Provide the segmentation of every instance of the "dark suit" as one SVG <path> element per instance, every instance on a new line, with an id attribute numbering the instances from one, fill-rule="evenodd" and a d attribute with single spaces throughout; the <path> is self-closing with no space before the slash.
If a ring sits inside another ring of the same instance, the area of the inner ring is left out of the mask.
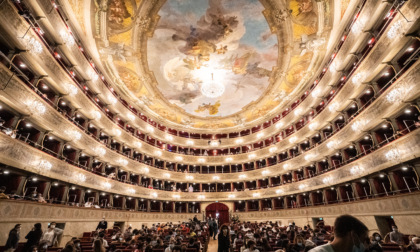
<path id="1" fill-rule="evenodd" d="M 106 230 L 107 228 L 107 221 L 100 221 L 98 224 L 97 228 L 96 229 L 96 230 L 101 229 Z"/>
<path id="2" fill-rule="evenodd" d="M 214 234 L 213 232 L 213 238 L 216 239 L 216 236 L 218 232 L 218 226 L 217 221 L 216 219 L 213 223 L 213 230 Z"/>

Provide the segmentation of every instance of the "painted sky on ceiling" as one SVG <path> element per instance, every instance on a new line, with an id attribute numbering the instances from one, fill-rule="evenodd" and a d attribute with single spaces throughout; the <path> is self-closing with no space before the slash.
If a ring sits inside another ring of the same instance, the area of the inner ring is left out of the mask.
<path id="1" fill-rule="evenodd" d="M 218 116 L 228 116 L 240 111 L 244 106 L 257 99 L 263 94 L 267 87 L 272 68 L 276 65 L 278 53 L 276 36 L 271 34 L 269 27 L 262 13 L 264 9 L 260 2 L 256 0 L 168 0 L 159 12 L 160 19 L 152 38 L 148 39 L 148 58 L 149 66 L 157 81 L 157 88 L 169 102 L 180 107 L 190 114 L 201 117 Z M 213 72 L 213 80 L 221 83 L 226 87 L 223 95 L 217 98 L 209 98 L 201 94 L 200 90 L 203 83 L 212 81 L 211 74 Z"/>

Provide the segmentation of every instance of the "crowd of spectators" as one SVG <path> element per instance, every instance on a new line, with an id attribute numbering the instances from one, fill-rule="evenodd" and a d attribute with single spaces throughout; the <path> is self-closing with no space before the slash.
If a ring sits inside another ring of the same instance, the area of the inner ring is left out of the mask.
<path id="1" fill-rule="evenodd" d="M 397 227 L 393 226 L 391 231 L 383 238 L 377 231 L 369 237 L 369 230 L 363 223 L 356 218 L 349 215 L 344 215 L 337 218 L 333 227 L 326 225 L 321 221 L 313 228 L 309 225 L 300 227 L 291 222 L 285 226 L 277 222 L 244 222 L 236 221 L 224 224 L 218 228 L 218 219 L 209 218 L 205 221 L 199 221 L 197 217 L 187 222 L 175 224 L 171 222 L 153 224 L 150 228 L 145 225 L 135 228 L 130 225 L 123 230 L 118 226 L 108 227 L 108 222 L 103 218 L 98 224 L 95 231 L 87 232 L 80 238 L 74 237 L 62 248 L 60 252 L 154 252 L 158 251 L 167 252 L 198 252 L 202 251 L 216 252 L 207 250 L 209 241 L 215 239 L 218 246 L 217 252 L 307 252 L 354 252 L 359 251 L 378 252 L 387 251 L 387 246 L 393 246 L 402 251 L 420 252 L 420 238 L 413 235 L 408 237 L 399 232 Z M 58 246 L 58 237 L 63 233 L 63 229 L 58 228 L 55 222 L 51 222 L 44 231 L 40 222 L 36 223 L 33 228 L 24 238 L 28 240 L 20 251 L 41 252 L 46 252 Z M 17 224 L 10 232 L 4 251 L 13 252 L 18 248 L 18 244 L 21 238 L 20 232 L 22 224 Z"/>
<path id="2" fill-rule="evenodd" d="M 353 216 L 348 215 L 344 215 L 337 218 L 333 227 L 326 225 L 321 221 L 313 228 L 309 225 L 299 227 L 294 223 L 284 226 L 277 222 L 234 222 L 227 225 L 222 225 L 219 235 L 219 247 L 218 252 L 229 252 L 232 250 L 240 252 L 268 252 L 272 251 L 285 252 L 300 252 L 304 251 L 319 252 L 354 252 L 359 251 L 378 252 L 387 251 L 387 246 L 396 247 L 403 251 L 407 251 L 420 252 L 420 238 L 414 235 L 407 237 L 406 242 L 403 235 L 396 226 L 392 226 L 392 231 L 387 234 L 384 239 L 377 231 L 369 237 L 369 230 L 363 223 Z"/>

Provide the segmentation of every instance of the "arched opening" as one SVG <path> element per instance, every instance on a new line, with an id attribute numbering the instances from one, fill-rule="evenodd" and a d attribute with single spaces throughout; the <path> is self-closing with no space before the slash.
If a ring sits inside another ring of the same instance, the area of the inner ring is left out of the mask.
<path id="1" fill-rule="evenodd" d="M 206 207 L 206 217 L 218 218 L 219 220 L 219 225 L 230 222 L 229 221 L 229 207 L 222 203 L 212 203 Z"/>

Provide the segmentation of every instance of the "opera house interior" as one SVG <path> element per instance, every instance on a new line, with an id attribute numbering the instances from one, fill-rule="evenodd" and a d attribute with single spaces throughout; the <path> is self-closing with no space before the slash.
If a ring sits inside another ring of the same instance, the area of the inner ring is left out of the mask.
<path id="1" fill-rule="evenodd" d="M 351 215 L 367 227 L 369 236 L 384 251 L 420 251 L 420 12 L 420 0 L 9 0 L 0 0 L 0 231 L 0 251 L 137 251 L 166 252 L 178 251 L 167 244 L 179 243 L 184 251 L 247 251 L 283 251 L 309 251 L 303 249 L 291 250 L 302 237 L 309 244 L 322 245 L 340 238 L 339 216 Z M 37 242 L 29 244 L 29 231 L 43 230 Z M 83 245 L 69 250 L 68 242 L 75 239 Z M 98 239 L 104 240 L 110 246 L 94 247 Z M 242 241 L 249 228 L 253 230 L 247 242 Z M 230 242 L 229 250 L 220 249 L 224 241 Z M 231 238 L 223 241 L 225 225 Z M 197 248 L 187 245 L 192 239 L 199 244 Z M 283 238 L 289 242 L 288 247 L 279 241 Z M 219 231 L 219 240 L 211 237 Z M 373 234 L 382 236 L 379 243 Z"/>

